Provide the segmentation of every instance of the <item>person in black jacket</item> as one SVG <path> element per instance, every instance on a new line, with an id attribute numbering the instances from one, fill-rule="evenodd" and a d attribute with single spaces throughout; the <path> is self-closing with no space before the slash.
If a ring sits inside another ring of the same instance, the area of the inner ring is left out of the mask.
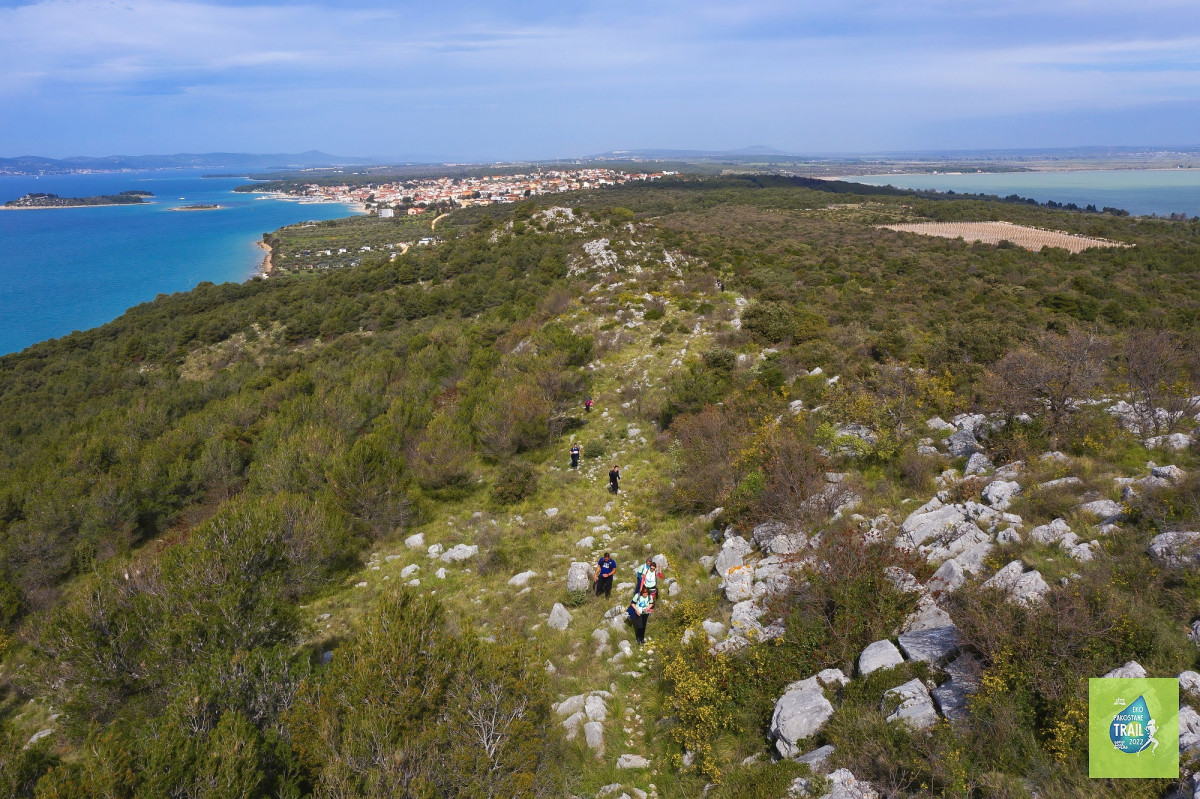
<path id="1" fill-rule="evenodd" d="M 609 473 L 609 491 L 615 494 L 619 492 L 619 483 L 620 475 L 618 466 L 614 465 Z"/>
<path id="2" fill-rule="evenodd" d="M 581 450 L 578 441 L 572 444 L 570 451 L 570 460 L 572 469 L 578 469 L 580 454 Z"/>

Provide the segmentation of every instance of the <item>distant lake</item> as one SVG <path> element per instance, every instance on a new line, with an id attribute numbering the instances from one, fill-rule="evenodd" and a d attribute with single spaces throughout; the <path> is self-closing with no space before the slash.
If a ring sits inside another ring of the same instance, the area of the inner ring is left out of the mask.
<path id="1" fill-rule="evenodd" d="M 130 307 L 153 299 L 160 293 L 186 292 L 201 282 L 243 281 L 254 275 L 265 253 L 256 244 L 264 233 L 292 223 L 349 216 L 352 211 L 340 204 L 302 204 L 233 193 L 232 188 L 249 182 L 243 178 L 203 179 L 204 170 L 174 170 L 33 177 L 0 176 L 0 204 L 34 191 L 77 197 L 141 190 L 154 193 L 147 205 L 0 211 L 0 355 L 17 351 L 31 344 L 109 322 Z M 168 209 L 197 204 L 219 204 L 221 209 L 180 212 Z"/>
<path id="2" fill-rule="evenodd" d="M 1189 216 L 1200 216 L 1200 169 L 1165 169 L 1161 170 L 1104 170 L 1045 172 L 879 175 L 844 178 L 844 180 L 874 185 L 892 185 L 900 188 L 992 194 L 1003 197 L 1014 194 L 1044 202 L 1051 200 L 1063 203 L 1074 203 L 1081 207 L 1093 204 L 1099 209 L 1106 206 L 1124 209 L 1135 215 L 1185 213 Z"/>

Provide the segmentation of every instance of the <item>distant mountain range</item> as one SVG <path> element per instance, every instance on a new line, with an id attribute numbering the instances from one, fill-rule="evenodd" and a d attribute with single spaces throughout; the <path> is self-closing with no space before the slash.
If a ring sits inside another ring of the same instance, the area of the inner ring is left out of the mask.
<path id="1" fill-rule="evenodd" d="M 0 158 L 0 174 L 10 175 L 61 174 L 85 172 L 169 169 L 225 169 L 238 170 L 297 169 L 380 163 L 379 159 L 338 156 L 313 150 L 296 154 L 270 154 L 224 153 L 154 155 L 89 157 L 81 156 L 55 159 L 38 156 L 21 156 L 13 158 Z"/>

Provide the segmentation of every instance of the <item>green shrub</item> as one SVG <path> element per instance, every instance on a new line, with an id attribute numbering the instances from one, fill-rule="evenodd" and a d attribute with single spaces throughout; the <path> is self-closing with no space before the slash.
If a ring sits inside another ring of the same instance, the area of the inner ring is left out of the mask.
<path id="1" fill-rule="evenodd" d="M 584 444 L 582 451 L 583 457 L 589 459 L 595 459 L 603 457 L 606 453 L 606 449 L 602 441 L 598 439 L 593 439 Z"/>
<path id="2" fill-rule="evenodd" d="M 538 486 L 538 475 L 534 467 L 522 461 L 511 461 L 499 467 L 496 479 L 491 491 L 491 499 L 498 505 L 504 506 L 514 504 L 535 494 Z"/>

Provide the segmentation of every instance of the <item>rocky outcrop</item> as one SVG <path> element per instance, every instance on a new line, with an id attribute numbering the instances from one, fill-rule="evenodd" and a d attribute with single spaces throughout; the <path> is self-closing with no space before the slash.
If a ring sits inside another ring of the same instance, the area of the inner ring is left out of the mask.
<path id="1" fill-rule="evenodd" d="M 783 695 L 776 703 L 771 722 L 770 729 L 777 750 L 782 757 L 795 757 L 803 752 L 798 744 L 818 732 L 833 714 L 834 708 L 825 697 L 817 677 L 810 678 L 790 684 Z"/>
<path id="2" fill-rule="evenodd" d="M 1149 555 L 1154 559 L 1166 565 L 1178 567 L 1191 566 L 1200 566 L 1200 532 L 1186 531 L 1163 533 L 1153 538 L 1148 548 Z"/>
<path id="3" fill-rule="evenodd" d="M 983 583 L 984 587 L 995 588 L 1008 594 L 1011 600 L 1020 604 L 1027 605 L 1040 601 L 1041 596 L 1048 592 L 1049 588 L 1039 571 L 1034 570 L 1025 573 L 1023 565 L 1020 561 L 1012 561 Z"/>
<path id="4" fill-rule="evenodd" d="M 1002 511 L 1006 510 L 1011 506 L 1013 498 L 1021 491 L 1021 485 L 1015 481 L 1001 480 L 994 480 L 983 489 L 981 496 L 988 504 L 997 510 Z"/>
<path id="5" fill-rule="evenodd" d="M 885 710 L 893 708 L 885 720 L 891 722 L 903 722 L 916 729 L 926 729 L 936 723 L 938 716 L 929 692 L 920 680 L 914 679 L 885 692 L 881 706 Z"/>

